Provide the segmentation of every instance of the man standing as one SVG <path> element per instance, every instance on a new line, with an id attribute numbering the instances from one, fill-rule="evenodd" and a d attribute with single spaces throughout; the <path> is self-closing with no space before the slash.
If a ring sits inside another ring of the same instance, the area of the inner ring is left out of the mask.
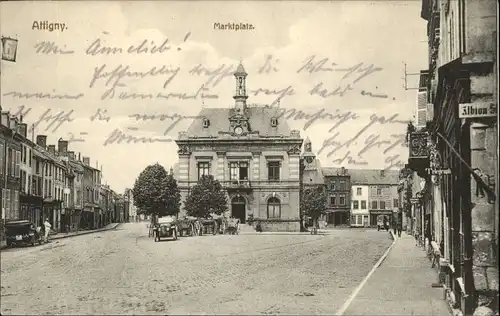
<path id="1" fill-rule="evenodd" d="M 47 217 L 44 223 L 44 227 L 45 229 L 44 234 L 45 242 L 48 242 L 48 237 L 51 229 L 51 225 L 48 219 Z"/>

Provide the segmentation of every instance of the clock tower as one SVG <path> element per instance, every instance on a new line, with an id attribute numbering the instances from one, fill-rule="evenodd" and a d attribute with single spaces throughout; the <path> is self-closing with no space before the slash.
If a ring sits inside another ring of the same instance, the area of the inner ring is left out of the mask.
<path id="1" fill-rule="evenodd" d="M 246 100 L 248 99 L 248 95 L 246 93 L 246 80 L 247 74 L 242 64 L 240 63 L 237 68 L 234 74 L 236 81 L 236 91 L 233 97 L 235 101 L 235 108 L 238 109 L 237 112 L 244 113 L 246 109 Z"/>
<path id="2" fill-rule="evenodd" d="M 236 91 L 233 97 L 235 101 L 235 105 L 233 109 L 231 109 L 229 118 L 230 122 L 230 133 L 234 136 L 246 136 L 250 131 L 249 120 L 246 101 L 248 98 L 246 91 L 246 80 L 247 74 L 242 64 L 240 63 L 237 68 L 234 74 L 236 81 Z"/>
<path id="3" fill-rule="evenodd" d="M 312 151 L 312 144 L 309 138 L 310 137 L 307 137 L 304 143 L 304 151 L 302 155 L 302 156 L 306 170 L 316 170 L 317 166 L 316 165 L 315 155 Z"/>

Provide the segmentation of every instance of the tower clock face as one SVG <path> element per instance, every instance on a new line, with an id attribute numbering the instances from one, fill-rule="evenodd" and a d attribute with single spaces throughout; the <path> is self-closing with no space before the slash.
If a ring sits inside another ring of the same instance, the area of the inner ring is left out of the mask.
<path id="1" fill-rule="evenodd" d="M 236 126 L 234 130 L 235 134 L 240 135 L 243 133 L 243 130 L 241 126 Z"/>

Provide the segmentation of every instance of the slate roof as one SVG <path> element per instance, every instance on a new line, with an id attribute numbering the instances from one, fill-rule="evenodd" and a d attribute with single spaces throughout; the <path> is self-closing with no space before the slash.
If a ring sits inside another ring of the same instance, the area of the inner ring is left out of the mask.
<path id="1" fill-rule="evenodd" d="M 385 170 L 382 176 L 381 169 L 349 169 L 349 173 L 351 176 L 351 182 L 354 186 L 355 184 L 370 185 L 399 185 L 399 170 Z"/>
<path id="2" fill-rule="evenodd" d="M 78 172 L 83 173 L 84 171 L 84 170 L 83 166 L 79 163 L 78 162 L 69 160 L 69 165 L 73 168 L 77 170 Z"/>
<path id="3" fill-rule="evenodd" d="M 196 119 L 194 119 L 187 131 L 187 137 L 219 137 L 219 131 L 228 132 L 230 131 L 230 123 L 229 118 L 233 108 L 204 108 L 199 113 Z M 253 107 L 247 107 L 247 114 L 249 118 L 249 126 L 252 131 L 259 131 L 259 136 L 289 136 L 291 131 L 286 121 L 283 117 L 279 118 L 277 127 L 271 127 L 271 118 L 278 117 L 280 113 L 278 108 L 266 106 L 257 107 L 251 106 Z M 209 119 L 209 125 L 207 128 L 203 127 L 203 118 Z"/>
<path id="4" fill-rule="evenodd" d="M 326 167 L 324 168 L 322 168 L 323 175 L 326 176 L 349 176 L 350 174 L 350 170 L 346 168 L 345 170 L 345 174 L 343 174 L 342 169 L 343 168 Z"/>

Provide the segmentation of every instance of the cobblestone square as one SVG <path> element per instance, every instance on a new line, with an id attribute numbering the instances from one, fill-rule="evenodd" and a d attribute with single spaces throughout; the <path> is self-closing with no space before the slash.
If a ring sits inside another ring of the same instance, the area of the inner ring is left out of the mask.
<path id="1" fill-rule="evenodd" d="M 1 315 L 17 314 L 237 314 L 334 314 L 366 275 L 391 243 L 387 234 L 371 230 L 331 230 L 328 235 L 228 235 L 188 237 L 156 243 L 147 237 L 146 223 L 125 224 L 117 230 L 58 240 L 38 247 L 3 250 L 1 254 Z"/>

